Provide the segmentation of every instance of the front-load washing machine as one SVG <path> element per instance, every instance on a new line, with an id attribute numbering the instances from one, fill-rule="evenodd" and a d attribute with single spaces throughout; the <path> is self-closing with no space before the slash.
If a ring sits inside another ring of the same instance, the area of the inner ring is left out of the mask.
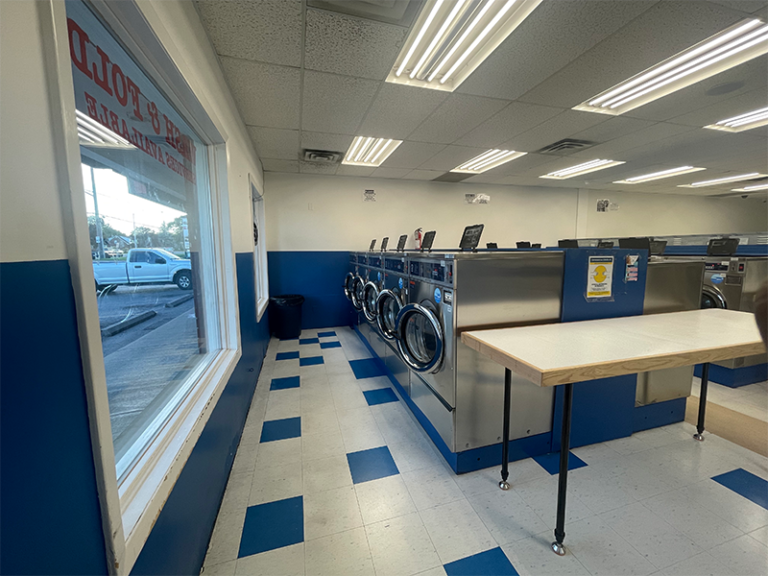
<path id="1" fill-rule="evenodd" d="M 411 371 L 410 394 L 412 400 L 430 421 L 453 453 L 500 443 L 502 431 L 504 368 L 463 344 L 460 337 L 463 330 L 558 322 L 560 318 L 563 276 L 563 251 L 492 252 L 475 253 L 415 254 L 409 257 L 409 277 L 408 302 L 400 311 L 397 318 L 397 343 L 402 358 Z M 517 439 L 550 432 L 552 428 L 553 389 L 540 387 L 513 373 L 510 439 Z"/>
<path id="2" fill-rule="evenodd" d="M 356 285 L 356 298 L 360 303 L 359 330 L 366 339 L 376 355 L 383 360 L 386 353 L 386 346 L 383 338 L 380 334 L 376 325 L 375 312 L 375 302 L 383 278 L 382 263 L 382 255 L 378 252 L 369 252 L 364 257 L 365 263 L 359 267 L 359 281 Z"/>
<path id="3" fill-rule="evenodd" d="M 379 332 L 382 336 L 387 346 L 385 364 L 401 386 L 408 394 L 410 383 L 409 370 L 399 352 L 396 342 L 396 319 L 401 309 L 407 302 L 408 285 L 407 258 L 402 255 L 384 256 L 384 276 L 383 285 L 376 300 L 376 321 Z"/>

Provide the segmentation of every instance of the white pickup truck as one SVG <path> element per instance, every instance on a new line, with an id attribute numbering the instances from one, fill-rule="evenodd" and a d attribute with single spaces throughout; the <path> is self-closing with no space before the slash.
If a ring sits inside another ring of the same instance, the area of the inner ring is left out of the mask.
<path id="1" fill-rule="evenodd" d="M 108 286 L 150 284 L 166 284 L 173 283 L 183 290 L 190 290 L 192 287 L 191 260 L 183 259 L 163 249 L 149 248 L 142 249 L 131 249 L 128 253 L 125 261 L 93 261 L 93 270 L 97 291 Z"/>

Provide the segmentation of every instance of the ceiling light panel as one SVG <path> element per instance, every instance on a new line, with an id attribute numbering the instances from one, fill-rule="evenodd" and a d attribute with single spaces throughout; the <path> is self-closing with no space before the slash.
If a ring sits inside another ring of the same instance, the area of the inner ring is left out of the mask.
<path id="1" fill-rule="evenodd" d="M 588 173 L 608 168 L 626 163 L 623 161 L 616 161 L 604 159 L 598 159 L 587 162 L 540 176 L 540 178 L 562 180 Z"/>
<path id="2" fill-rule="evenodd" d="M 748 186 L 742 188 L 732 189 L 731 192 L 753 192 L 765 190 L 768 190 L 768 183 L 759 184 Z"/>
<path id="3" fill-rule="evenodd" d="M 406 41 L 386 81 L 388 82 L 453 92 L 538 5 L 542 0 L 427 0 Z"/>
<path id="4" fill-rule="evenodd" d="M 470 160 L 451 170 L 451 172 L 478 174 L 485 172 L 527 154 L 528 153 L 506 150 L 492 149 Z"/>
<path id="5" fill-rule="evenodd" d="M 685 185 L 680 185 L 677 187 L 690 188 L 695 188 L 719 185 L 735 182 L 753 180 L 759 178 L 768 177 L 768 174 L 756 173 L 749 173 L 715 179 L 695 182 Z"/>
<path id="6" fill-rule="evenodd" d="M 717 122 L 716 124 L 705 126 L 705 128 L 730 132 L 740 132 L 766 125 L 768 125 L 768 107 L 760 109 Z"/>
<path id="7" fill-rule="evenodd" d="M 629 185 L 643 183 L 672 177 L 705 170 L 705 168 L 688 166 L 683 166 L 681 167 L 665 170 L 614 182 L 616 184 L 627 184 Z"/>
<path id="8" fill-rule="evenodd" d="M 353 141 L 344 157 L 342 164 L 359 166 L 376 167 L 383 163 L 402 142 L 401 140 L 396 140 L 384 138 L 357 136 Z"/>
<path id="9" fill-rule="evenodd" d="M 768 25 L 758 19 L 746 19 L 663 61 L 658 64 L 578 105 L 573 109 L 615 115 L 619 115 L 762 55 L 768 53 Z"/>

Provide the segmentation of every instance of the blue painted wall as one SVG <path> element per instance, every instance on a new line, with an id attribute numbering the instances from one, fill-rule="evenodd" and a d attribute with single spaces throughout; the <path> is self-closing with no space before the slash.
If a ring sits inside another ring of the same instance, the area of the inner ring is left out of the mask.
<path id="1" fill-rule="evenodd" d="M 302 328 L 307 329 L 348 325 L 352 325 L 355 317 L 354 309 L 344 295 L 342 286 L 349 267 L 349 251 L 313 252 L 268 252 L 269 288 L 271 297 L 282 294 L 302 294 L 305 298 L 302 311 Z"/>
<path id="2" fill-rule="evenodd" d="M 169 497 L 131 573 L 135 575 L 199 574 L 201 568 L 254 392 L 269 340 L 267 314 L 256 323 L 254 267 L 252 253 L 236 254 L 240 326 L 243 355 L 223 392 Z"/>
<path id="3" fill-rule="evenodd" d="M 66 260 L 0 263 L 0 459 L 0 574 L 107 574 L 105 548 L 88 419 L 86 395 L 81 362 L 74 297 L 69 265 Z"/>

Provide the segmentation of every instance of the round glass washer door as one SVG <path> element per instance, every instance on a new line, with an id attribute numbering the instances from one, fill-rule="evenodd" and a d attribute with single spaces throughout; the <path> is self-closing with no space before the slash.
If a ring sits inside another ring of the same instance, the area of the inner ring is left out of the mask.
<path id="1" fill-rule="evenodd" d="M 701 309 L 727 309 L 727 302 L 724 296 L 718 289 L 708 285 L 704 285 L 702 289 L 701 300 Z"/>
<path id="2" fill-rule="evenodd" d="M 374 282 L 370 281 L 364 285 L 362 302 L 364 315 L 369 322 L 375 322 L 376 318 L 376 303 L 379 292 L 378 288 Z"/>
<path id="3" fill-rule="evenodd" d="M 363 311 L 363 294 L 364 282 L 362 278 L 358 275 L 356 275 L 352 283 L 351 297 L 351 301 L 354 308 L 358 311 Z"/>
<path id="4" fill-rule="evenodd" d="M 353 296 L 353 286 L 355 277 L 355 273 L 349 272 L 345 277 L 343 287 L 344 293 L 346 298 L 351 301 Z"/>
<path id="5" fill-rule="evenodd" d="M 385 289 L 380 292 L 376 302 L 376 320 L 379 330 L 386 340 L 395 340 L 397 337 L 397 317 L 403 305 L 403 300 L 401 292 L 398 287 L 393 289 Z"/>
<path id="6" fill-rule="evenodd" d="M 403 307 L 397 317 L 397 341 L 398 349 L 403 360 L 412 370 L 419 372 L 438 372 L 442 361 L 445 345 L 443 329 L 431 303 L 425 302 L 421 304 L 412 303 Z"/>

